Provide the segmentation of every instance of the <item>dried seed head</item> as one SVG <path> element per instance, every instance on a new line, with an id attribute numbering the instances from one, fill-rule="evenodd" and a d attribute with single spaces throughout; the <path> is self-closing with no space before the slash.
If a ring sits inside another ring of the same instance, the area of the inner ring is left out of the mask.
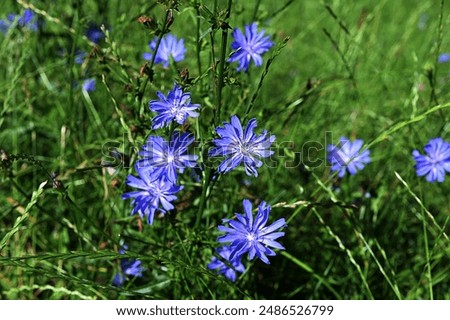
<path id="1" fill-rule="evenodd" d="M 145 16 L 141 16 L 138 18 L 138 22 L 143 25 L 152 30 L 158 29 L 157 28 L 157 24 L 156 20 L 150 17 Z"/>

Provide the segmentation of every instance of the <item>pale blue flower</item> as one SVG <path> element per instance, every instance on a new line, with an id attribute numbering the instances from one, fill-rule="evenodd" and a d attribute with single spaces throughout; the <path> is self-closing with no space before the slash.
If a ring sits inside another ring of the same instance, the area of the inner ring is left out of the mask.
<path id="1" fill-rule="evenodd" d="M 371 161 L 370 156 L 370 151 L 366 149 L 366 150 L 361 151 L 363 144 L 363 140 L 357 139 L 352 143 L 347 137 L 340 137 L 340 145 L 328 145 L 327 149 L 328 153 L 328 161 L 332 164 L 331 170 L 338 173 L 339 178 L 343 178 L 347 170 L 351 175 L 355 175 L 358 170 L 362 170 L 366 164 L 367 164 Z"/>
<path id="2" fill-rule="evenodd" d="M 139 190 L 128 192 L 122 195 L 122 199 L 134 198 L 132 202 L 133 206 L 132 214 L 138 213 L 142 218 L 147 217 L 147 224 L 152 225 L 153 223 L 155 212 L 165 213 L 175 208 L 172 203 L 178 198 L 174 195 L 184 188 L 183 187 L 175 185 L 164 177 L 159 177 L 155 178 L 155 170 L 150 168 L 140 167 L 136 164 L 136 170 L 138 174 L 138 178 L 132 175 L 127 176 L 126 184 Z"/>
<path id="3" fill-rule="evenodd" d="M 157 64 L 163 64 L 164 67 L 168 69 L 171 58 L 176 62 L 182 61 L 185 57 L 186 49 L 184 45 L 184 39 L 177 40 L 177 37 L 171 34 L 166 34 L 168 35 L 163 36 L 157 51 L 154 63 Z M 149 44 L 150 49 L 154 52 L 148 53 L 144 53 L 142 57 L 146 60 L 151 61 L 155 50 L 157 45 L 158 37 L 155 37 Z"/>
<path id="4" fill-rule="evenodd" d="M 284 248 L 276 239 L 282 237 L 286 233 L 277 231 L 287 225 L 284 218 L 279 219 L 269 226 L 266 226 L 269 216 L 270 210 L 270 206 L 263 201 L 258 207 L 256 216 L 254 217 L 252 211 L 252 205 L 250 201 L 246 199 L 243 201 L 244 215 L 235 212 L 236 220 L 223 219 L 223 222 L 229 226 L 220 225 L 217 229 L 226 234 L 219 237 L 217 241 L 223 243 L 232 243 L 229 245 L 231 252 L 228 261 L 233 261 L 247 253 L 250 260 L 256 257 L 260 258 L 264 263 L 269 264 L 268 256 L 274 256 L 277 254 L 271 248 L 283 250 Z"/>
<path id="5" fill-rule="evenodd" d="M 242 263 L 240 257 L 235 258 L 234 260 L 230 261 L 230 256 L 232 252 L 229 246 L 225 246 L 217 249 L 218 256 L 219 254 L 222 260 L 214 256 L 211 261 L 208 265 L 207 268 L 211 270 L 216 270 L 218 273 L 223 275 L 230 280 L 234 282 L 237 277 L 237 272 L 243 273 L 245 271 L 245 267 Z"/>
<path id="6" fill-rule="evenodd" d="M 114 277 L 113 281 L 113 285 L 119 287 L 124 283 L 128 276 L 138 277 L 142 277 L 142 273 L 144 269 L 141 265 L 141 261 L 137 259 L 121 259 L 121 271 L 117 273 Z M 125 254 L 128 247 L 127 245 L 124 245 L 122 249 L 118 250 L 120 254 Z"/>
<path id="7" fill-rule="evenodd" d="M 191 104 L 191 96 L 189 92 L 183 92 L 182 87 L 175 83 L 173 90 L 169 91 L 167 96 L 160 92 L 157 93 L 159 100 L 152 100 L 149 104 L 150 110 L 159 114 L 152 119 L 153 124 L 151 129 L 156 129 L 166 127 L 170 125 L 174 121 L 181 125 L 184 124 L 188 116 L 193 117 L 197 117 L 200 115 L 195 111 L 201 106 L 198 104 Z"/>
<path id="8" fill-rule="evenodd" d="M 225 156 L 227 158 L 218 166 L 218 172 L 223 173 L 228 172 L 242 163 L 243 163 L 247 175 L 258 176 L 257 168 L 261 167 L 263 163 L 260 159 L 270 157 L 274 152 L 269 149 L 275 140 L 275 135 L 268 135 L 266 129 L 259 135 L 254 133 L 257 123 L 255 119 L 250 119 L 244 130 L 238 117 L 235 114 L 231 119 L 230 123 L 224 122 L 224 126 L 215 129 L 220 138 L 213 141 L 215 147 L 210 150 L 209 157 Z"/>
<path id="9" fill-rule="evenodd" d="M 270 41 L 270 36 L 265 36 L 265 31 L 258 32 L 256 23 L 252 23 L 251 25 L 245 25 L 245 36 L 240 29 L 234 29 L 233 33 L 234 41 L 231 46 L 234 51 L 228 60 L 228 62 L 233 62 L 238 61 L 239 65 L 236 71 L 240 71 L 242 70 L 247 71 L 252 59 L 254 62 L 255 66 L 259 66 L 263 64 L 262 54 L 269 50 L 273 46 L 273 42 Z"/>
<path id="10" fill-rule="evenodd" d="M 426 176 L 426 180 L 429 182 L 443 182 L 445 178 L 446 172 L 450 172 L 450 144 L 446 141 L 439 137 L 430 140 L 424 147 L 426 155 L 421 155 L 418 150 L 414 150 L 412 154 L 416 163 L 415 168 L 418 176 Z"/>
<path id="11" fill-rule="evenodd" d="M 142 159 L 137 162 L 137 164 L 141 170 L 153 169 L 153 179 L 159 179 L 165 176 L 170 182 L 175 183 L 177 179 L 177 172 L 182 173 L 186 167 L 194 168 L 197 164 L 198 156 L 187 154 L 188 148 L 194 141 L 194 135 L 187 133 L 181 133 L 177 131 L 173 133 L 171 141 L 168 142 L 159 136 L 150 136 L 145 144 L 139 153 Z"/>

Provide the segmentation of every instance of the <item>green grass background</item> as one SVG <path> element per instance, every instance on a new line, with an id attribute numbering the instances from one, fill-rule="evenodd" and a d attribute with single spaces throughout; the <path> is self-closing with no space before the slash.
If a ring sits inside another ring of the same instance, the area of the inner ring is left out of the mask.
<path id="1" fill-rule="evenodd" d="M 186 40 L 187 58 L 170 69 L 154 66 L 155 78 L 144 87 L 146 77 L 138 75 L 148 43 L 155 36 L 136 21 L 140 15 L 152 16 L 161 24 L 165 15 L 165 5 L 152 1 L 2 1 L 0 20 L 31 5 L 42 23 L 39 33 L 16 29 L 0 37 L 0 147 L 8 156 L 17 155 L 8 168 L 3 161 L 0 184 L 0 298 L 5 299 L 352 299 L 449 299 L 450 242 L 446 233 L 450 209 L 450 182 L 430 184 L 416 176 L 411 151 L 422 147 L 431 138 L 441 136 L 449 141 L 449 64 L 437 64 L 438 53 L 450 51 L 448 5 L 436 0 L 360 1 L 233 1 L 229 24 L 233 29 L 257 20 L 277 44 L 290 37 L 268 68 L 251 68 L 249 74 L 237 74 L 233 64 L 226 67 L 221 120 L 225 121 L 233 114 L 243 115 L 254 94 L 258 92 L 250 116 L 257 118 L 260 131 L 265 128 L 278 137 L 277 165 L 262 167 L 258 178 L 248 178 L 242 170 L 224 176 L 211 191 L 198 228 L 194 226 L 203 186 L 185 174 L 176 211 L 148 226 L 130 215 L 130 203 L 119 198 L 127 189 L 124 183 L 138 150 L 149 133 L 152 115 L 146 105 L 160 91 L 167 92 L 179 77 L 177 71 L 187 68 L 194 83 L 191 88 L 193 102 L 202 104 L 201 116 L 189 124 L 199 141 L 212 138 L 212 109 L 216 100 L 212 54 L 219 59 L 221 30 L 211 33 L 211 25 L 222 18 L 227 1 L 181 1 L 170 31 Z M 270 266 L 254 261 L 235 284 L 205 268 L 216 248 L 217 224 L 241 210 L 244 197 L 256 203 L 263 200 L 273 205 L 271 221 L 285 216 L 289 225 L 281 241 L 287 250 L 272 258 Z M 371 151 L 372 163 L 356 175 L 338 180 L 325 164 L 314 166 L 312 161 L 325 161 L 325 144 L 337 142 L 340 136 L 363 139 Z M 141 259 L 146 269 L 142 278 L 130 280 L 120 289 L 110 284 L 119 267 L 119 244 L 129 244 L 128 257 Z M 90 22 L 107 25 L 109 37 L 97 48 L 82 37 Z M 113 147 L 126 155 L 126 167 L 104 168 Z M 74 85 L 89 77 L 97 77 L 97 89 L 87 94 Z M 73 64 L 73 55 L 78 48 L 90 54 L 82 65 Z M 318 147 L 308 157 L 301 152 L 304 144 Z M 52 171 L 64 187 L 52 188 Z M 264 55 L 265 62 L 277 53 L 276 47 Z M 257 86 L 264 71 L 268 71 L 259 92 Z M 285 166 L 303 160 L 294 169 Z"/>

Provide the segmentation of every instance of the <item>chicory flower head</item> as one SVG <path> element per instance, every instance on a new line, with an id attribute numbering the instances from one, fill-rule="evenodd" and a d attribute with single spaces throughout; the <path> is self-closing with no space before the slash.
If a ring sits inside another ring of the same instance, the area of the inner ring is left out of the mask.
<path id="1" fill-rule="evenodd" d="M 363 140 L 357 139 L 352 142 L 346 137 L 340 137 L 340 145 L 335 145 L 331 144 L 327 146 L 328 156 L 328 161 L 332 164 L 331 171 L 338 172 L 338 176 L 341 178 L 345 176 L 346 170 L 352 175 L 356 174 L 357 170 L 362 170 L 366 164 L 367 164 L 371 161 L 370 156 L 370 150 L 365 150 L 361 152 L 361 148 L 363 145 Z"/>
<path id="2" fill-rule="evenodd" d="M 198 104 L 191 104 L 191 96 L 189 92 L 183 93 L 182 87 L 175 83 L 173 90 L 169 91 L 166 97 L 162 92 L 157 92 L 159 99 L 150 101 L 149 106 L 151 110 L 159 114 L 152 119 L 153 124 L 152 129 L 162 128 L 170 125 L 174 121 L 181 125 L 185 122 L 188 116 L 197 117 L 200 115 L 195 111 L 201 106 Z"/>
<path id="3" fill-rule="evenodd" d="M 252 23 L 251 25 L 245 25 L 245 36 L 238 28 L 234 29 L 233 33 L 234 41 L 231 46 L 234 51 L 228 60 L 228 62 L 233 62 L 238 61 L 239 65 L 236 71 L 240 71 L 242 70 L 247 71 L 251 60 L 253 60 L 256 67 L 262 65 L 263 60 L 261 55 L 267 51 L 273 46 L 273 42 L 270 41 L 270 36 L 265 36 L 265 31 L 258 32 L 256 23 Z"/>
<path id="4" fill-rule="evenodd" d="M 219 165 L 218 172 L 225 173 L 243 163 L 247 174 L 248 175 L 258 176 L 257 168 L 261 167 L 263 163 L 260 159 L 268 157 L 274 153 L 270 148 L 275 139 L 274 135 L 268 135 L 266 129 L 259 135 L 254 133 L 257 123 L 255 119 L 251 119 L 244 130 L 238 117 L 235 114 L 231 119 L 230 123 L 224 122 L 224 126 L 215 129 L 220 138 L 213 141 L 215 147 L 210 150 L 209 157 L 224 156 L 228 157 Z"/>
<path id="5" fill-rule="evenodd" d="M 142 277 L 142 273 L 144 269 L 141 265 L 141 261 L 137 259 L 121 259 L 121 271 L 117 273 L 114 277 L 113 281 L 113 285 L 119 287 L 123 284 L 127 276 Z M 119 250 L 119 254 L 125 254 L 128 247 L 127 245 L 123 245 L 123 248 Z"/>
<path id="6" fill-rule="evenodd" d="M 139 176 L 128 175 L 126 182 L 129 186 L 140 190 L 128 192 L 122 195 L 122 199 L 134 198 L 132 202 L 133 206 L 132 214 L 139 213 L 142 218 L 147 217 L 147 223 L 152 226 L 154 217 L 156 211 L 163 213 L 165 213 L 170 210 L 174 209 L 172 202 L 178 198 L 174 195 L 182 190 L 183 186 L 177 186 L 170 182 L 164 177 L 156 179 L 153 177 L 154 169 L 142 168 L 136 165 L 136 170 Z"/>
<path id="7" fill-rule="evenodd" d="M 77 49 L 75 53 L 74 62 L 77 64 L 82 64 L 87 55 L 87 52 L 82 51 L 78 50 Z"/>
<path id="8" fill-rule="evenodd" d="M 139 153 L 139 155 L 143 158 L 136 163 L 143 170 L 153 170 L 153 179 L 161 179 L 165 176 L 171 183 L 175 183 L 177 179 L 177 172 L 182 173 L 186 167 L 194 168 L 197 164 L 198 156 L 187 154 L 188 147 L 194 142 L 194 135 L 187 133 L 181 133 L 177 131 L 173 133 L 171 141 L 169 143 L 160 136 L 150 136 L 145 144 Z"/>
<path id="9" fill-rule="evenodd" d="M 94 78 L 90 78 L 85 80 L 84 80 L 82 85 L 82 89 L 86 91 L 95 91 L 96 85 L 96 79 Z"/>
<path id="10" fill-rule="evenodd" d="M 248 252 L 248 258 L 251 260 L 258 256 L 264 263 L 269 264 L 268 256 L 274 256 L 277 254 L 271 249 L 274 248 L 283 250 L 284 248 L 276 239 L 282 237 L 286 233 L 277 231 L 281 228 L 286 227 L 286 223 L 284 218 L 279 219 L 269 226 L 266 226 L 269 217 L 270 207 L 263 201 L 259 206 L 255 218 L 252 212 L 252 205 L 248 199 L 243 200 L 244 214 L 235 213 L 237 220 L 224 219 L 223 222 L 228 224 L 229 226 L 220 225 L 217 230 L 227 233 L 216 240 L 222 243 L 232 243 L 229 245 L 231 252 L 228 260 L 233 261 L 241 257 Z"/>
<path id="11" fill-rule="evenodd" d="M 434 181 L 442 182 L 444 181 L 446 172 L 450 172 L 450 144 L 439 137 L 438 138 L 430 139 L 428 143 L 424 147 L 426 155 L 420 154 L 418 150 L 414 150 L 412 154 L 416 163 L 415 168 L 418 176 L 426 176 L 426 180 L 429 182 L 436 182 Z"/>
<path id="12" fill-rule="evenodd" d="M 184 39 L 177 40 L 177 37 L 171 34 L 166 34 L 168 35 L 163 36 L 159 45 L 154 62 L 156 64 L 163 64 L 164 68 L 168 68 L 171 57 L 176 62 L 182 61 L 185 57 L 186 49 L 184 45 Z M 152 60 L 154 52 L 156 48 L 158 37 L 156 37 L 148 44 L 153 53 L 144 53 L 143 56 L 144 59 L 150 61 Z"/>
<path id="13" fill-rule="evenodd" d="M 232 252 L 229 246 L 225 246 L 218 249 L 217 248 L 217 252 L 223 260 L 216 258 L 218 257 L 213 257 L 211 261 L 208 265 L 207 268 L 211 270 L 216 270 L 218 273 L 223 275 L 230 280 L 234 282 L 237 276 L 237 272 L 243 273 L 245 271 L 245 267 L 242 263 L 240 257 L 230 261 L 230 256 Z"/>
<path id="14" fill-rule="evenodd" d="M 99 26 L 93 23 L 91 23 L 88 28 L 86 32 L 86 37 L 91 41 L 96 44 L 100 43 L 100 41 L 104 39 L 105 35 Z"/>
<path id="15" fill-rule="evenodd" d="M 445 63 L 450 61 L 450 53 L 443 53 L 439 55 L 438 60 L 439 63 Z"/>

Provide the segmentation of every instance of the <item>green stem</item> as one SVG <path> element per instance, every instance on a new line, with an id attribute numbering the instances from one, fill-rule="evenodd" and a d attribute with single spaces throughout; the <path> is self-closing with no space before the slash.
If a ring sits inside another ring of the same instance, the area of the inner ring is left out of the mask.
<path id="1" fill-rule="evenodd" d="M 220 119 L 222 100 L 222 91 L 224 84 L 224 76 L 225 60 L 227 48 L 228 30 L 228 26 L 222 26 L 222 37 L 221 46 L 220 59 L 218 79 L 217 88 L 218 86 L 217 95 L 217 100 L 216 104 L 217 108 L 216 117 L 216 123 L 219 123 Z M 228 0 L 227 11 L 225 21 L 229 19 L 231 11 L 232 0 Z"/>
<path id="2" fill-rule="evenodd" d="M 206 167 L 205 172 L 205 177 L 204 182 L 202 188 L 202 192 L 199 206 L 195 223 L 195 228 L 199 227 L 205 206 L 207 198 L 207 193 L 211 180 L 211 169 Z"/>
<path id="3" fill-rule="evenodd" d="M 257 14 L 261 1 L 262 0 L 257 0 L 257 1 L 254 8 L 253 17 L 251 21 L 256 21 Z"/>
<path id="4" fill-rule="evenodd" d="M 167 9 L 165 18 L 163 26 L 160 34 L 158 37 L 156 44 L 155 49 L 153 53 L 149 68 L 150 72 L 152 72 L 156 57 L 156 54 L 158 50 L 163 37 L 167 30 L 167 24 L 169 17 L 171 8 Z M 143 99 L 146 87 L 151 76 L 147 76 L 147 78 L 146 76 L 142 85 L 142 89 L 140 91 L 138 103 L 138 107 L 141 109 Z"/>
<path id="5" fill-rule="evenodd" d="M 199 9 L 199 6 L 196 7 L 197 21 L 197 25 L 196 44 L 197 64 L 198 71 L 198 75 L 200 78 L 200 87 L 203 88 L 202 82 L 203 83 L 201 76 L 202 76 L 201 58 L 200 53 L 201 53 L 200 34 L 200 25 L 201 21 L 200 17 L 201 17 Z"/>
<path id="6" fill-rule="evenodd" d="M 433 280 L 431 270 L 430 257 L 428 240 L 427 229 L 427 224 L 426 222 L 427 218 L 423 209 L 421 209 L 423 217 L 422 221 L 423 229 L 424 240 L 424 244 L 426 263 L 426 269 L 428 281 L 429 299 L 432 300 L 434 299 L 433 292 Z"/>

